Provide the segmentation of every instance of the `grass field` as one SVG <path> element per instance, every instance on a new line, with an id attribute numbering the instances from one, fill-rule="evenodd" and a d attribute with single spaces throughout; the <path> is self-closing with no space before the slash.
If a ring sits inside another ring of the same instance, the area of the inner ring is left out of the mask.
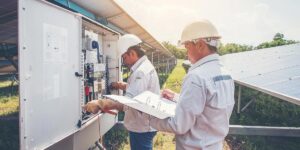
<path id="1" fill-rule="evenodd" d="M 19 106 L 19 102 L 17 89 L 17 85 L 15 85 L 11 86 L 11 82 L 9 81 L 0 81 L 0 149 L 6 150 L 7 149 L 11 150 L 15 150 L 19 149 L 19 122 L 18 118 Z"/>
<path id="2" fill-rule="evenodd" d="M 183 78 L 186 74 L 184 68 L 183 69 L 182 64 L 183 60 L 179 59 L 176 66 L 168 77 L 166 81 L 163 85 L 162 87 L 163 89 L 167 88 L 165 89 L 170 89 L 175 92 L 179 93 L 180 91 L 181 86 Z"/>

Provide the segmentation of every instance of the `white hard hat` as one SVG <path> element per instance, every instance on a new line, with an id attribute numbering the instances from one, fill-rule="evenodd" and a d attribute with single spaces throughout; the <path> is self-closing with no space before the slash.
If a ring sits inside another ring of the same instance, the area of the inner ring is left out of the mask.
<path id="1" fill-rule="evenodd" d="M 121 57 L 123 53 L 124 54 L 127 51 L 129 47 L 137 45 L 141 43 L 142 43 L 141 39 L 136 36 L 137 35 L 130 34 L 127 34 L 123 35 L 123 36 L 119 38 L 118 42 L 118 46 L 119 54 Z"/>
<path id="2" fill-rule="evenodd" d="M 207 20 L 201 20 L 190 24 L 186 26 L 182 32 L 181 36 L 181 40 L 180 43 L 182 44 L 188 41 L 191 41 L 202 38 L 204 39 L 207 38 L 214 38 L 218 39 L 222 37 L 219 35 L 217 30 L 212 23 Z"/>

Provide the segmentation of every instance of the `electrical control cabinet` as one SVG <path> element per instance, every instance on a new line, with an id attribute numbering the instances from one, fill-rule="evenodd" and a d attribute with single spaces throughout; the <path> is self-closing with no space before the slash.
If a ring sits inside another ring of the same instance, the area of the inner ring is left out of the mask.
<path id="1" fill-rule="evenodd" d="M 119 91 L 110 90 L 110 82 L 121 81 L 121 76 L 120 63 L 117 48 L 117 41 L 119 37 L 119 33 L 104 27 L 100 24 L 89 19 L 81 15 L 59 7 L 46 1 L 34 0 L 20 0 L 18 7 L 18 30 L 20 90 L 20 149 L 28 150 L 37 149 L 87 149 L 95 144 L 116 122 L 116 115 L 102 113 L 96 114 L 87 114 L 82 110 L 82 106 L 88 102 L 95 99 L 101 99 L 104 94 L 119 94 Z"/>

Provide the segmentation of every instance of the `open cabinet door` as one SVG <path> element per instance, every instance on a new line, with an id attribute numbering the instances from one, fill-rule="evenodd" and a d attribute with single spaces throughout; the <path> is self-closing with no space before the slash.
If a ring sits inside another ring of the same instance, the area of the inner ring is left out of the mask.
<path id="1" fill-rule="evenodd" d="M 81 72 L 81 57 L 80 53 L 81 49 L 81 17 L 73 13 L 52 5 L 47 2 L 39 0 L 19 0 L 19 39 L 20 99 L 20 149 L 43 149 L 72 134 L 78 130 L 77 123 L 80 119 L 81 115 L 81 99 L 82 95 L 81 82 L 81 78 L 75 76 L 75 72 Z"/>

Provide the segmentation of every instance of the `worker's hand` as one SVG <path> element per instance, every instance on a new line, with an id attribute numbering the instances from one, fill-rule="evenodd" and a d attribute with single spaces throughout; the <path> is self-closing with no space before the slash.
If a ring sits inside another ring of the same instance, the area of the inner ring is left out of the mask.
<path id="1" fill-rule="evenodd" d="M 173 101 L 174 100 L 175 92 L 171 91 L 173 90 L 168 89 L 164 89 L 161 94 L 162 94 L 162 97 L 168 99 L 168 100 L 172 100 Z"/>
<path id="2" fill-rule="evenodd" d="M 112 82 L 111 85 L 112 88 L 115 89 L 120 90 L 118 89 L 122 90 L 125 90 L 127 85 L 127 83 L 123 82 Z"/>
<path id="3" fill-rule="evenodd" d="M 121 103 L 108 99 L 102 99 L 104 100 L 100 100 L 99 103 L 100 109 L 105 112 L 106 112 L 113 109 L 117 109 L 118 111 L 122 111 L 123 109 L 123 105 Z"/>
<path id="4" fill-rule="evenodd" d="M 118 82 L 112 82 L 111 85 L 112 89 L 119 89 Z"/>
<path id="5" fill-rule="evenodd" d="M 95 114 L 98 113 L 101 108 L 100 109 L 99 101 L 101 100 L 93 100 L 89 102 L 84 106 L 83 105 L 83 109 L 88 112 Z"/>
<path id="6" fill-rule="evenodd" d="M 115 109 L 119 111 L 122 111 L 123 109 L 123 104 L 120 103 L 109 99 L 103 99 L 101 100 L 94 100 L 87 103 L 87 104 L 82 108 L 88 112 L 94 113 L 94 114 L 99 112 L 101 109 L 101 111 L 110 113 L 111 111 L 109 110 Z"/>

